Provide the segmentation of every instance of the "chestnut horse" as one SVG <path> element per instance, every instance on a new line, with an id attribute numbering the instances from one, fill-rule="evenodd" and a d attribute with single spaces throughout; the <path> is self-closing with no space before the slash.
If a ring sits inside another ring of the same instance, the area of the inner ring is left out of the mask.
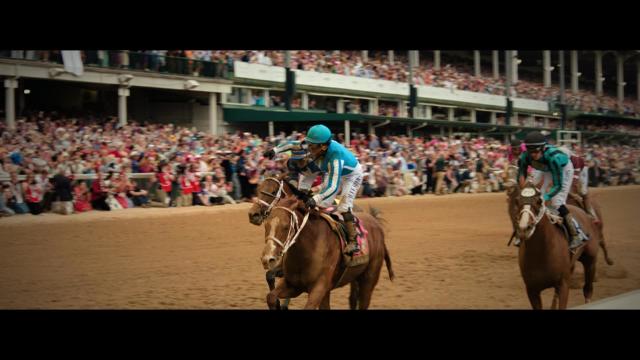
<path id="1" fill-rule="evenodd" d="M 599 228 L 594 225 L 589 215 L 579 208 L 571 205 L 566 205 L 590 239 L 584 244 L 572 256 L 569 250 L 569 242 L 562 228 L 552 223 L 550 219 L 546 214 L 546 209 L 539 190 L 529 181 L 521 190 L 517 184 L 513 184 L 507 189 L 510 217 L 517 234 L 521 241 L 519 249 L 519 265 L 529 300 L 533 309 L 542 309 L 542 300 L 540 294 L 543 290 L 553 287 L 555 291 L 552 308 L 566 309 L 568 300 L 569 286 L 570 277 L 576 260 L 580 261 L 584 268 L 585 282 L 583 288 L 583 292 L 586 303 L 590 302 L 593 292 L 593 283 L 596 270 L 596 263 L 598 251 L 602 238 L 602 234 Z"/>
<path id="2" fill-rule="evenodd" d="M 344 263 L 341 246 L 339 239 L 326 220 L 314 209 L 306 210 L 302 202 L 295 198 L 286 198 L 280 200 L 277 206 L 271 207 L 269 214 L 265 220 L 265 246 L 262 257 L 262 262 L 265 269 L 282 268 L 283 278 L 267 296 L 267 302 L 270 309 L 277 309 L 277 298 L 294 298 L 305 292 L 310 295 L 304 309 L 330 309 L 330 291 L 351 283 L 350 308 L 368 309 L 373 291 L 378 281 L 383 262 L 385 262 L 391 281 L 394 277 L 390 256 L 384 242 L 384 231 L 379 218 L 374 210 L 370 210 L 370 214 L 359 212 L 358 217 L 368 233 L 369 259 L 367 263 L 348 268 Z"/>

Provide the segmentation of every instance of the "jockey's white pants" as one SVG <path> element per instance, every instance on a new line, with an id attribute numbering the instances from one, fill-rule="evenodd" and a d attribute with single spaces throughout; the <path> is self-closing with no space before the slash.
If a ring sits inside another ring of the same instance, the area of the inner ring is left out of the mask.
<path id="1" fill-rule="evenodd" d="M 565 204 L 570 191 L 573 178 L 574 167 L 570 160 L 562 169 L 562 182 L 561 189 L 551 200 L 551 206 L 557 210 L 561 205 Z M 542 180 L 544 185 L 540 188 L 542 196 L 547 193 L 552 185 L 552 177 L 550 172 L 545 172 L 535 169 L 531 175 L 533 183 L 536 185 Z"/>
<path id="2" fill-rule="evenodd" d="M 363 175 L 363 171 L 361 166 L 359 163 L 350 174 L 341 176 L 341 189 L 340 194 L 342 198 L 337 208 L 337 211 L 343 213 L 347 212 L 353 208 L 353 203 L 362 183 Z M 337 191 L 335 194 L 329 197 L 317 205 L 324 207 L 328 207 L 332 205 L 334 200 L 338 193 Z M 307 182 L 308 177 L 304 177 L 300 183 L 302 189 L 302 184 Z M 324 179 L 323 188 L 327 187 L 326 186 L 327 177 L 325 175 Z"/>

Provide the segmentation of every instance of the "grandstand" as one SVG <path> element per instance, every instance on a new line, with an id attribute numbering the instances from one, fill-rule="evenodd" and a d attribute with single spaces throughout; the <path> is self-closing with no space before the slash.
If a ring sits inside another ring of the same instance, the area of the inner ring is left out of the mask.
<path id="1" fill-rule="evenodd" d="M 582 141 L 629 141 L 638 136 L 637 126 L 640 120 L 638 84 L 640 58 L 638 51 L 569 51 L 560 57 L 557 51 L 228 51 L 155 50 L 135 51 L 126 50 L 60 51 L 14 50 L 0 52 L 0 76 L 4 79 L 3 116 L 9 128 L 30 109 L 47 110 L 70 110 L 116 116 L 121 126 L 131 120 L 178 124 L 215 134 L 236 130 L 247 130 L 272 136 L 281 131 L 301 130 L 318 121 L 329 122 L 334 131 L 344 133 L 348 143 L 352 133 L 405 134 L 409 135 L 471 133 L 503 139 L 522 135 L 522 131 L 533 128 L 546 130 L 555 138 L 555 130 L 582 131 Z M 564 89 L 565 72 L 568 86 Z"/>

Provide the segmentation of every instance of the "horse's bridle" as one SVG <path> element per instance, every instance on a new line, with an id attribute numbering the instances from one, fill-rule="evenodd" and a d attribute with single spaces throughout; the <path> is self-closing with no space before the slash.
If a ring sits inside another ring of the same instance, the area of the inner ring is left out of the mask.
<path id="1" fill-rule="evenodd" d="M 279 256 L 283 256 L 287 251 L 294 243 L 300 233 L 305 226 L 307 222 L 310 212 L 307 212 L 303 218 L 302 223 L 300 224 L 296 213 L 290 209 L 285 207 L 277 206 L 273 209 L 282 209 L 286 211 L 290 214 L 290 224 L 286 239 L 283 242 L 272 235 L 267 236 L 267 242 L 272 241 L 281 247 L 283 249 Z"/>
<path id="2" fill-rule="evenodd" d="M 522 210 L 520 211 L 518 219 L 521 220 L 523 213 L 528 213 L 533 219 L 533 225 L 526 235 L 525 234 L 525 239 L 520 240 L 525 240 L 531 237 L 537 226 L 540 221 L 544 215 L 546 211 L 546 207 L 544 199 L 537 215 L 531 211 L 532 200 L 536 197 L 525 197 L 525 203 Z"/>
<path id="3" fill-rule="evenodd" d="M 256 198 L 256 202 L 260 207 L 261 211 L 260 216 L 264 219 L 269 215 L 271 210 L 274 206 L 282 197 L 283 192 L 286 196 L 286 192 L 284 189 L 284 181 L 278 179 L 274 177 L 271 177 L 264 180 L 266 181 L 268 180 L 275 181 L 279 186 L 278 190 L 275 195 L 264 191 L 261 191 L 262 194 L 269 196 L 273 198 L 270 204 L 260 198 Z M 262 211 L 264 205 L 267 207 L 266 210 Z"/>

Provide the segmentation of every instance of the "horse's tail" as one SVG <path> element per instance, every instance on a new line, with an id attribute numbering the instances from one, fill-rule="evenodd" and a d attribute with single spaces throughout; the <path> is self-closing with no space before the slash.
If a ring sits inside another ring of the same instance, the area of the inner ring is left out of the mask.
<path id="1" fill-rule="evenodd" d="M 395 277 L 394 271 L 393 270 L 391 261 L 389 253 L 385 243 L 383 241 L 383 248 L 385 253 L 384 258 L 389 275 L 390 280 L 393 281 Z"/>
<path id="2" fill-rule="evenodd" d="M 369 211 L 368 211 L 371 216 L 376 219 L 382 228 L 386 231 L 385 227 L 386 223 L 386 221 L 385 219 L 381 217 L 381 211 L 377 208 L 370 206 L 369 207 Z"/>

